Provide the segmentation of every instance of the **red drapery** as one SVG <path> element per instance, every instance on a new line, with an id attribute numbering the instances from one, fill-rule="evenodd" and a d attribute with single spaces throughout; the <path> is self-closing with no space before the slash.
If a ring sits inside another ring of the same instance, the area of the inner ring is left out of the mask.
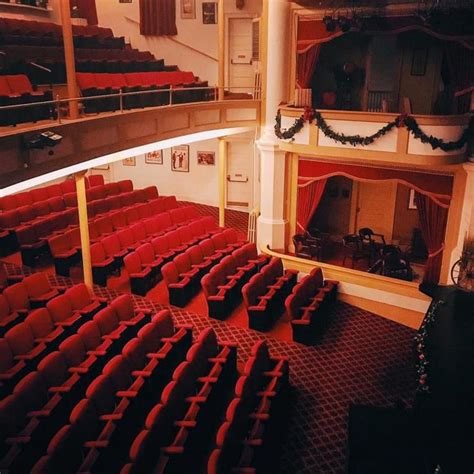
<path id="1" fill-rule="evenodd" d="M 140 0 L 140 34 L 145 35 L 160 36 L 175 35 L 177 34 L 176 21 L 176 5 L 175 0 Z"/>
<path id="2" fill-rule="evenodd" d="M 98 20 L 96 6 L 96 0 L 75 0 L 70 4 L 77 7 L 79 17 L 87 20 L 88 25 L 98 25 Z"/>
<path id="3" fill-rule="evenodd" d="M 474 49 L 474 41 L 471 35 L 460 35 L 455 26 L 443 25 L 443 31 L 438 31 L 423 23 L 419 18 L 412 16 L 395 16 L 384 18 L 383 22 L 369 18 L 365 19 L 365 29 L 360 32 L 367 35 L 384 34 L 398 34 L 410 31 L 421 31 L 440 40 L 453 41 L 462 44 L 467 48 Z M 303 16 L 298 19 L 297 44 L 297 51 L 300 53 L 306 51 L 314 45 L 330 41 L 344 34 L 338 26 L 332 31 L 328 32 L 322 19 Z"/>
<path id="4" fill-rule="evenodd" d="M 315 160 L 301 159 L 300 157 L 298 168 L 299 183 L 308 182 L 337 175 L 341 175 L 361 180 L 393 180 L 413 188 L 423 194 L 427 194 L 433 199 L 443 204 L 449 203 L 451 197 L 453 180 L 452 176 L 433 174 L 386 168 L 382 168 L 335 163 L 323 162 Z"/>
<path id="5" fill-rule="evenodd" d="M 316 64 L 318 60 L 321 49 L 321 45 L 315 45 L 303 53 L 298 53 L 297 58 L 297 84 L 300 88 L 304 89 L 308 88 L 315 69 Z"/>
<path id="6" fill-rule="evenodd" d="M 327 179 L 319 179 L 321 180 L 314 181 L 308 184 L 298 185 L 297 210 L 297 226 L 300 231 L 305 232 L 318 207 L 326 185 Z"/>
<path id="7" fill-rule="evenodd" d="M 440 206 L 427 196 L 419 193 L 415 193 L 415 199 L 418 210 L 422 234 L 428 249 L 428 258 L 426 263 L 425 272 L 423 283 L 438 284 L 441 267 L 447 221 L 448 207 Z"/>
<path id="8" fill-rule="evenodd" d="M 446 43 L 445 48 L 446 56 L 449 67 L 454 85 L 455 96 L 459 96 L 474 92 L 474 51 L 468 49 L 457 43 Z"/>

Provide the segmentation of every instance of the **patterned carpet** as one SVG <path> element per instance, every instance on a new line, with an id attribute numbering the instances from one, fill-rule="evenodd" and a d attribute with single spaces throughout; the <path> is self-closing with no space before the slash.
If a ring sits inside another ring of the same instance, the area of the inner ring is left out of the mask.
<path id="1" fill-rule="evenodd" d="M 248 228 L 248 212 L 226 209 L 225 212 L 225 226 L 234 228 L 241 233 L 246 237 Z M 219 210 L 217 207 L 200 204 L 192 202 L 182 201 L 178 202 L 183 206 L 192 205 L 196 207 L 201 215 L 206 216 L 211 216 L 218 220 Z"/>
<path id="2" fill-rule="evenodd" d="M 414 373 L 412 355 L 413 330 L 343 303 L 337 303 L 328 329 L 317 346 L 307 347 L 296 343 L 277 340 L 261 333 L 214 320 L 177 308 L 170 308 L 177 323 L 188 322 L 195 324 L 195 334 L 212 325 L 221 341 L 237 341 L 239 345 L 239 361 L 247 359 L 251 348 L 256 341 L 262 338 L 267 338 L 272 353 L 289 356 L 291 379 L 293 389 L 288 436 L 281 453 L 281 473 L 344 473 L 347 467 L 347 429 L 348 411 L 350 403 L 388 406 L 400 399 L 410 406 L 414 390 Z M 136 306 L 158 310 L 164 306 L 141 297 L 133 296 Z M 118 293 L 109 289 L 96 286 L 94 290 L 97 295 L 114 298 Z M 50 275 L 51 283 L 72 284 L 72 280 Z M 7 272 L 19 273 L 18 267 L 7 263 Z"/>

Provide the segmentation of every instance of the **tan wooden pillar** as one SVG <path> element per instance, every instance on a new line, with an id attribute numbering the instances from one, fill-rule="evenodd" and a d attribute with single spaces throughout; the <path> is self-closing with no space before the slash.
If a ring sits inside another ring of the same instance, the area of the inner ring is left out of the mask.
<path id="1" fill-rule="evenodd" d="M 219 0 L 218 3 L 218 99 L 223 101 L 224 97 L 225 73 L 225 27 L 224 4 L 224 0 Z"/>
<path id="2" fill-rule="evenodd" d="M 227 142 L 223 139 L 219 139 L 219 164 L 218 177 L 219 199 L 219 226 L 224 227 L 225 225 L 225 216 L 226 194 L 227 172 Z"/>
<path id="3" fill-rule="evenodd" d="M 85 170 L 84 172 L 75 173 L 76 189 L 79 219 L 79 223 L 82 255 L 82 260 L 84 279 L 86 285 L 91 291 L 93 286 L 92 267 L 91 262 L 90 243 L 88 219 L 87 206 L 87 202 L 85 186 Z"/>
<path id="4" fill-rule="evenodd" d="M 74 49 L 71 20 L 70 11 L 70 0 L 59 0 L 60 6 L 64 49 L 67 80 L 68 97 L 77 97 L 77 89 L 75 65 Z M 79 114 L 78 101 L 69 101 L 69 118 L 78 118 Z"/>

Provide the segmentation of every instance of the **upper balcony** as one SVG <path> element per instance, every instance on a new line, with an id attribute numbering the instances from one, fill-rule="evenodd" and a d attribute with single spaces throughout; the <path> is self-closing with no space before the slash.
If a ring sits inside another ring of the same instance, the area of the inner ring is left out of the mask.
<path id="1" fill-rule="evenodd" d="M 444 151 L 440 148 L 433 148 L 429 143 L 425 143 L 409 131 L 406 124 L 395 125 L 390 130 L 367 145 L 361 144 L 342 143 L 332 137 L 325 125 L 329 126 L 332 131 L 339 135 L 368 137 L 401 118 L 399 114 L 389 113 L 331 110 L 320 110 L 323 122 L 314 119 L 310 122 L 306 121 L 300 131 L 294 134 L 292 139 L 280 139 L 280 145 L 282 149 L 302 155 L 322 157 L 330 159 L 343 159 L 355 162 L 375 162 L 388 164 L 405 165 L 412 167 L 435 167 L 459 163 L 466 160 L 467 145 L 452 150 Z M 442 139 L 444 143 L 458 141 L 469 124 L 470 115 L 432 116 L 431 115 L 410 115 L 425 135 Z M 298 118 L 304 115 L 304 109 L 287 106 L 282 106 L 280 110 L 282 131 L 290 129 Z"/>
<path id="2" fill-rule="evenodd" d="M 184 143 L 240 133 L 253 129 L 259 125 L 260 101 L 251 95 L 225 94 L 223 100 L 217 100 L 218 95 L 215 88 L 203 87 L 202 90 L 213 97 L 208 100 L 174 104 L 171 99 L 176 91 L 172 89 L 162 89 L 158 92 L 171 98 L 167 105 L 152 106 L 151 96 L 158 93 L 153 90 L 64 99 L 0 107 L 0 114 L 7 118 L 14 112 L 29 116 L 33 114 L 35 109 L 49 107 L 54 118 L 40 120 L 36 123 L 25 123 L 14 126 L 0 126 L 0 158 L 2 165 L 0 176 L 0 188 L 6 188 L 26 180 L 52 173 L 64 176 L 74 171 L 112 162 L 131 156 L 176 144 L 177 139 Z M 74 102 L 82 104 L 95 102 L 114 102 L 117 107 L 111 107 L 108 112 L 81 114 L 77 119 L 63 118 L 61 112 Z M 41 142 L 41 134 L 46 132 L 60 135 L 54 146 L 46 140 Z M 130 98 L 142 99 L 141 107 L 125 109 L 123 105 Z M 180 88 L 179 94 L 187 93 L 187 88 Z M 198 88 L 188 90 L 194 93 Z"/>

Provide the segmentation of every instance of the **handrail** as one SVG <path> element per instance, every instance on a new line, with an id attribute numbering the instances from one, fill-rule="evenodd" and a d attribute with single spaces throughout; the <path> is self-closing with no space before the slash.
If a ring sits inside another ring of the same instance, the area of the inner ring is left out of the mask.
<path id="1" fill-rule="evenodd" d="M 126 92 L 122 92 L 122 88 L 118 93 L 114 93 L 101 95 L 82 97 L 65 98 L 54 100 L 31 103 L 16 104 L 12 105 L 0 106 L 0 111 L 14 110 L 16 109 L 40 106 L 73 102 L 82 102 L 90 100 L 105 99 L 117 97 L 123 97 L 147 94 L 155 94 L 158 92 L 168 92 L 171 96 L 172 92 L 207 90 L 210 91 L 217 91 L 220 89 L 241 89 L 248 90 L 250 87 L 236 87 L 226 88 L 215 86 L 210 86 L 206 87 L 187 87 L 160 89 L 156 89 L 140 91 Z M 242 100 L 247 100 L 245 99 L 235 99 L 235 101 Z M 211 101 L 202 101 L 206 103 Z M 166 104 L 170 106 L 175 104 Z"/>
<path id="2" fill-rule="evenodd" d="M 190 45 L 170 36 L 166 38 L 178 44 L 191 50 L 208 58 L 218 63 L 218 59 L 213 56 Z"/>
<path id="3" fill-rule="evenodd" d="M 170 36 L 167 36 L 166 38 L 176 43 L 208 58 L 218 63 L 218 59 L 209 54 L 194 47 L 177 39 Z M 139 25 L 139 21 L 133 18 L 126 16 L 125 15 L 125 19 L 135 24 Z"/>
<path id="4" fill-rule="evenodd" d="M 53 72 L 52 71 L 52 70 L 46 67 L 41 65 L 34 62 L 29 62 L 30 65 L 40 69 L 49 73 Z"/>

